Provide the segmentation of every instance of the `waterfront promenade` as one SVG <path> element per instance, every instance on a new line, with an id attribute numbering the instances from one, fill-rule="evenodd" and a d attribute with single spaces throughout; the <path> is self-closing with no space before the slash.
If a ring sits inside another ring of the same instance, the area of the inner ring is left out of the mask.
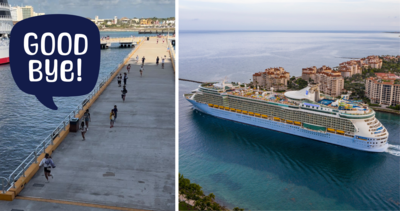
<path id="1" fill-rule="evenodd" d="M 174 210 L 175 206 L 175 89 L 174 72 L 168 57 L 164 69 L 155 65 L 155 57 L 168 55 L 167 44 L 156 44 L 156 40 L 151 38 L 150 41 L 145 41 L 128 62 L 132 67 L 128 76 L 126 100 L 123 104 L 121 97 L 121 87 L 118 87 L 116 77 L 112 81 L 90 108 L 91 120 L 85 141 L 83 141 L 80 132 L 76 133 L 70 132 L 52 155 L 54 161 L 57 167 L 51 171 L 55 176 L 47 184 L 42 168 L 37 172 L 13 201 L 0 201 L 0 210 L 108 210 Z M 110 129 L 109 118 L 110 111 L 116 104 L 118 108 L 118 115 L 114 127 Z M 135 63 L 136 54 L 140 57 L 146 56 L 145 68 L 142 78 L 139 72 L 141 62 Z M 126 73 L 126 66 L 119 72 Z"/>

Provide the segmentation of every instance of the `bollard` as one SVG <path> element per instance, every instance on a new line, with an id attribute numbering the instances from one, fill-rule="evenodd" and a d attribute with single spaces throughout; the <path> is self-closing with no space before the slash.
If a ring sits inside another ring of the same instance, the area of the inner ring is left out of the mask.
<path id="1" fill-rule="evenodd" d="M 38 158 L 37 153 L 35 149 L 34 153 L 35 159 L 35 163 L 37 163 L 37 156 Z"/>

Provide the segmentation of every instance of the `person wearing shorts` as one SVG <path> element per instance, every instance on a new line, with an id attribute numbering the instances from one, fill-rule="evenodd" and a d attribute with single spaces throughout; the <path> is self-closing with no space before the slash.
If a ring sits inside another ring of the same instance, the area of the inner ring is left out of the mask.
<path id="1" fill-rule="evenodd" d="M 142 71 L 143 73 L 144 69 L 143 65 L 142 65 L 139 71 L 140 71 L 140 75 L 142 76 Z"/>
<path id="2" fill-rule="evenodd" d="M 113 108 L 110 113 L 110 127 L 111 129 L 114 125 L 115 115 L 113 111 Z"/>
<path id="3" fill-rule="evenodd" d="M 89 110 L 88 108 L 84 114 L 84 120 L 87 128 L 89 126 L 89 122 L 91 119 L 89 111 Z"/>
<path id="4" fill-rule="evenodd" d="M 124 88 L 120 91 L 122 92 L 121 96 L 123 100 L 123 103 L 125 101 L 126 93 L 129 91 L 127 91 L 125 86 L 122 87 Z"/>
<path id="5" fill-rule="evenodd" d="M 48 181 L 49 181 L 48 178 L 50 175 L 53 179 L 53 175 L 51 175 L 51 168 L 55 168 L 56 167 L 50 155 L 46 153 L 45 156 L 45 158 L 43 158 L 39 165 L 39 167 L 44 166 L 44 173 L 47 180 Z"/>
<path id="6" fill-rule="evenodd" d="M 120 73 L 117 77 L 118 83 L 118 87 L 121 87 L 122 74 Z"/>
<path id="7" fill-rule="evenodd" d="M 86 127 L 84 122 L 81 122 L 81 127 L 80 128 L 83 139 L 84 142 L 85 139 L 85 134 L 87 131 L 87 127 Z"/>

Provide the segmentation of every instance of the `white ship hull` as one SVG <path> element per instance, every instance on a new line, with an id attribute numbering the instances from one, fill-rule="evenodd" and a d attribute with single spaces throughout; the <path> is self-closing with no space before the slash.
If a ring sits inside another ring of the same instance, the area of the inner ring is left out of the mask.
<path id="1" fill-rule="evenodd" d="M 192 103 L 195 109 L 204 113 L 217 117 L 229 120 L 246 124 L 290 134 L 299 136 L 319 141 L 346 147 L 363 151 L 374 152 L 382 152 L 386 151 L 388 147 L 388 143 L 373 145 L 368 143 L 368 142 L 357 139 L 355 137 L 351 137 L 325 132 L 318 132 L 305 129 L 300 126 L 295 125 L 252 116 L 237 113 L 216 108 L 210 107 L 206 104 L 199 103 L 193 100 L 187 99 L 191 103 Z"/>

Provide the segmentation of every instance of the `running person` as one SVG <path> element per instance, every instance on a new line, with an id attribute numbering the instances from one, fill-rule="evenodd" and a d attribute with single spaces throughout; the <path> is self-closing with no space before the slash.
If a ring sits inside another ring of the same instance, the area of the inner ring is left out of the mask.
<path id="1" fill-rule="evenodd" d="M 157 67 L 159 63 L 159 57 L 157 55 L 156 61 Z"/>
<path id="2" fill-rule="evenodd" d="M 53 175 L 51 175 L 51 168 L 55 168 L 56 167 L 53 161 L 49 155 L 49 154 L 46 153 L 45 156 L 45 158 L 43 158 L 39 165 L 40 166 L 44 165 L 44 173 L 47 180 L 48 181 L 49 181 L 48 178 L 50 175 L 53 179 Z"/>
<path id="3" fill-rule="evenodd" d="M 131 66 L 132 65 L 128 64 L 127 68 L 128 74 L 130 72 Z"/>
<path id="4" fill-rule="evenodd" d="M 120 91 L 122 92 L 121 96 L 123 100 L 124 103 L 125 99 L 126 93 L 129 91 L 127 91 L 125 86 L 122 87 L 124 88 Z"/>
<path id="5" fill-rule="evenodd" d="M 164 69 L 164 61 L 165 59 L 163 57 L 162 62 L 162 69 Z"/>
<path id="6" fill-rule="evenodd" d="M 136 63 L 138 63 L 139 59 L 139 58 L 138 54 L 136 58 Z"/>
<path id="7" fill-rule="evenodd" d="M 145 59 L 145 57 L 143 55 L 142 61 L 142 65 L 144 65 Z"/>
<path id="8" fill-rule="evenodd" d="M 118 83 L 118 87 L 121 87 L 122 74 L 120 73 L 117 77 Z"/>

